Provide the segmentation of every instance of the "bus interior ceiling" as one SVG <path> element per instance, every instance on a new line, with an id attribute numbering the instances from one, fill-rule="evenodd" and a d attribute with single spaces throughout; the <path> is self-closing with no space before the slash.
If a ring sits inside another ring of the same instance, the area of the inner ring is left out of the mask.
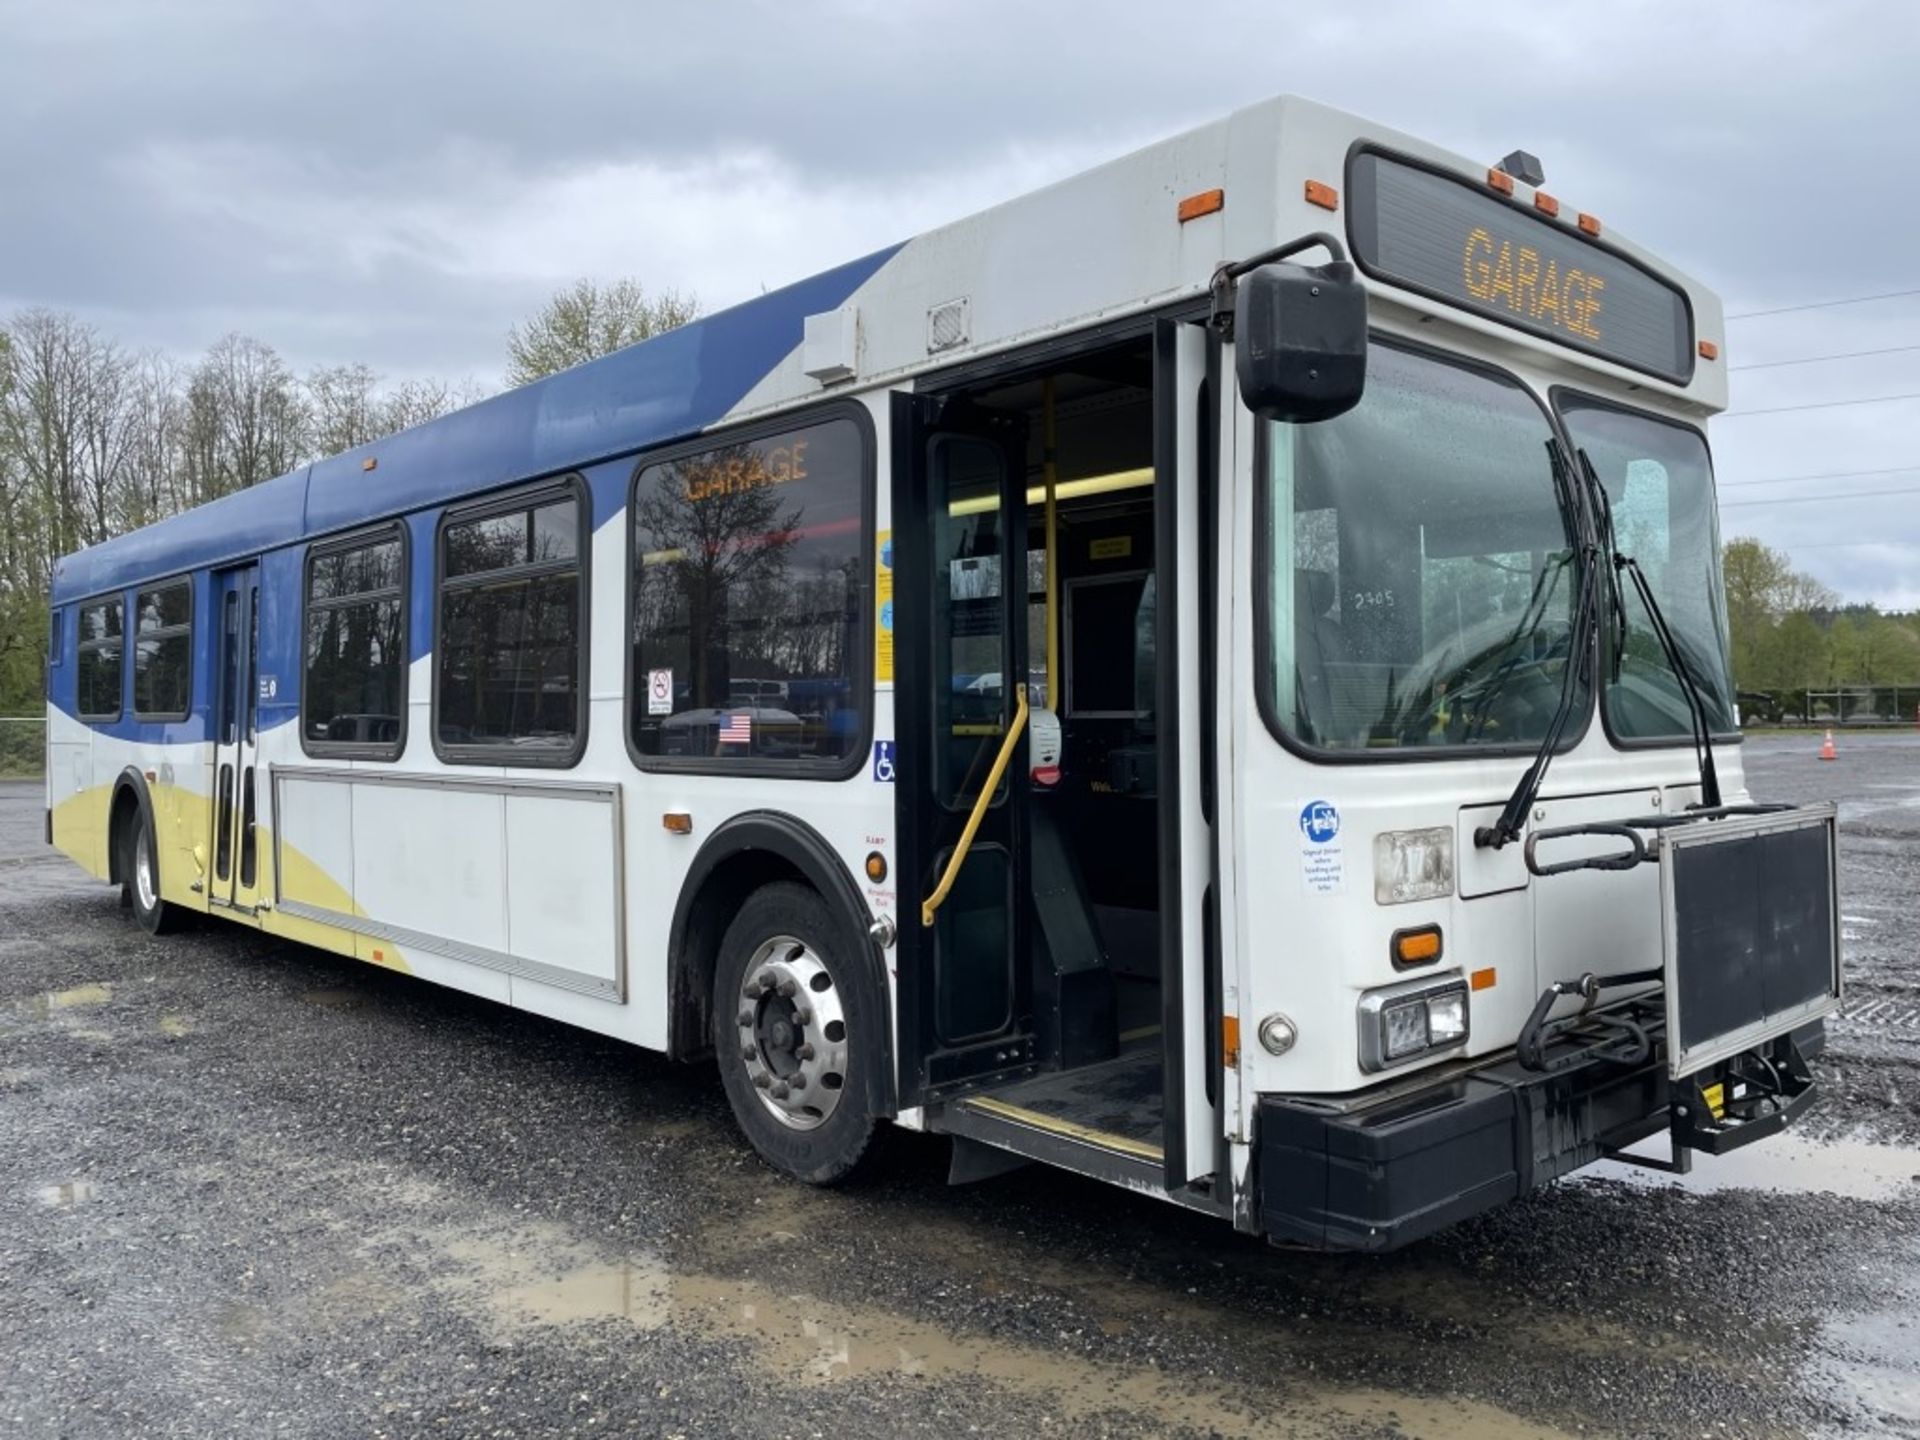
<path id="1" fill-rule="evenodd" d="M 1029 703 L 1054 710 L 1062 730 L 1059 775 L 1054 783 L 1031 782 L 1029 806 L 1033 889 L 1033 994 L 1049 1072 L 994 1092 L 993 1099 L 1086 1137 L 1105 1136 L 1136 1152 L 1160 1146 L 1162 1078 L 1156 717 L 1155 546 L 1152 356 L 1145 342 L 1077 355 L 1055 368 L 972 396 L 981 406 L 1024 419 L 1028 446 L 1027 603 Z M 1048 570 L 1054 566 L 1055 668 L 1050 670 Z M 1055 503 L 1051 546 L 1045 501 L 1050 435 Z"/>

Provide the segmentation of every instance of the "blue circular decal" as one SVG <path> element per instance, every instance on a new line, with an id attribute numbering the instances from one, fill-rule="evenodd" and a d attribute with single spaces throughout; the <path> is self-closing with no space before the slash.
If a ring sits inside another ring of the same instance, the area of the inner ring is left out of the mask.
<path id="1" fill-rule="evenodd" d="M 882 603 L 879 618 L 881 629 L 890 632 L 893 628 L 893 602 L 889 600 Z"/>
<path id="2" fill-rule="evenodd" d="M 1336 838 L 1339 830 L 1340 820 L 1337 808 L 1332 804 L 1323 800 L 1312 800 L 1304 806 L 1300 815 L 1300 825 L 1303 835 L 1313 844 L 1325 844 Z"/>

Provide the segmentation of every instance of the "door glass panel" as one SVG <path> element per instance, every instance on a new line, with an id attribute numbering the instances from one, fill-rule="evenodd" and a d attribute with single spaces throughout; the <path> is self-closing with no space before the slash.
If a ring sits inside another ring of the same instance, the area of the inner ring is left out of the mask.
<path id="1" fill-rule="evenodd" d="M 237 742 L 238 687 L 237 683 L 239 630 L 237 593 L 229 592 L 224 598 L 221 649 L 219 744 L 231 745 Z"/>
<path id="2" fill-rule="evenodd" d="M 255 886 L 257 866 L 256 856 L 255 767 L 251 765 L 244 768 L 242 777 L 240 886 L 248 888 Z"/>
<path id="3" fill-rule="evenodd" d="M 1013 987 L 1012 958 L 1008 940 L 1012 900 L 1012 872 L 1009 852 L 999 844 L 975 843 L 935 923 L 936 968 L 936 1028 L 940 1040 L 950 1045 L 1001 1033 L 1010 1024 Z"/>
<path id="4" fill-rule="evenodd" d="M 233 805 L 233 765 L 224 763 L 219 767 L 217 789 L 216 855 L 216 874 L 221 881 L 227 880 L 231 873 L 231 848 Z"/>
<path id="5" fill-rule="evenodd" d="M 245 721 L 246 742 L 252 744 L 257 742 L 257 711 L 260 631 L 259 622 L 259 590 L 255 587 L 249 591 L 249 636 L 247 649 L 248 663 L 245 689 L 241 699 Z"/>
<path id="6" fill-rule="evenodd" d="M 1004 462 L 1001 450 L 987 442 L 961 437 L 940 437 L 933 442 L 930 468 L 933 494 L 934 742 L 933 781 L 937 800 L 952 809 L 972 806 L 1005 734 L 1015 678 L 1007 675 L 1009 651 L 1002 567 L 1006 523 L 998 502 Z"/>

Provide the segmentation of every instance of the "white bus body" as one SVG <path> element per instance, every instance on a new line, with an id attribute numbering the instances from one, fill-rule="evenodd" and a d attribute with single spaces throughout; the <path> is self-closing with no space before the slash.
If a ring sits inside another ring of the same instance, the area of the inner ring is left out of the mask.
<path id="1" fill-rule="evenodd" d="M 129 885 L 148 924 L 204 911 L 683 1058 L 715 1053 L 747 1132 L 777 1166 L 819 1180 L 850 1168 L 876 1118 L 955 1135 L 957 1173 L 985 1173 L 996 1155 L 1043 1159 L 1212 1211 L 1280 1240 L 1335 1246 L 1399 1245 L 1675 1122 L 1692 1080 L 1718 1086 L 1715 1134 L 1736 1134 L 1752 1067 L 1679 1074 L 1647 1003 L 1675 979 L 1597 994 L 1649 1037 L 1645 1055 L 1586 1032 L 1558 1040 L 1566 1066 L 1523 1067 L 1515 1047 L 1544 990 L 1670 964 L 1676 851 L 1646 828 L 1650 864 L 1540 876 L 1524 843 L 1478 844 L 1529 765 L 1569 662 L 1591 670 L 1526 825 L 1533 831 L 1687 813 L 1702 771 L 1636 611 L 1615 688 L 1567 638 L 1574 584 L 1543 442 L 1595 450 L 1625 548 L 1641 543 L 1706 690 L 1730 695 L 1703 424 L 1727 399 L 1717 298 L 1545 192 L 1405 135 L 1290 97 L 1265 103 L 652 341 L 66 558 L 56 568 L 50 692 L 49 838 L 96 875 Z M 1235 350 L 1211 304 L 1216 271 L 1316 231 L 1359 253 L 1369 315 L 1368 393 L 1350 419 L 1281 427 L 1240 403 Z M 1775 1069 L 1801 1057 L 1838 983 L 1740 1022 Z M 1747 799 L 1732 735 L 1712 747 L 1725 803 Z M 1382 1025 L 1398 998 L 1454 985 L 1466 996 Z M 1555 860 L 1620 850 L 1603 831 L 1558 841 Z M 747 915 L 790 930 L 729 959 Z M 981 770 L 1004 747 L 1010 768 L 976 817 Z M 954 887 L 931 927 L 921 912 L 958 848 Z M 1392 230 L 1430 197 L 1433 233 Z M 1783 1119 L 1811 1090 L 1749 1107 Z M 1463 453 L 1487 405 L 1486 459 Z M 1495 633 L 1510 650 L 1460 660 Z M 1025 555 L 1028 588 L 1000 594 Z"/>

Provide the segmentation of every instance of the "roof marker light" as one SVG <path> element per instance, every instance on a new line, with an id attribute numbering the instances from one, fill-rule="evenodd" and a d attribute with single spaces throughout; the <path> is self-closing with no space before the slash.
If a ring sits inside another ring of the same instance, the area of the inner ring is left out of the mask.
<path id="1" fill-rule="evenodd" d="M 1536 191 L 1534 198 L 1534 204 L 1537 210 L 1549 217 L 1557 217 L 1560 211 L 1560 203 L 1557 198 L 1543 191 Z"/>
<path id="2" fill-rule="evenodd" d="M 1596 217 L 1590 214 L 1582 212 L 1577 217 L 1578 228 L 1584 233 L 1593 237 L 1597 237 L 1601 234 L 1602 228 L 1600 220 Z"/>
<path id="3" fill-rule="evenodd" d="M 1186 197 L 1179 202 L 1177 212 L 1179 222 L 1183 224 L 1206 215 L 1218 212 L 1224 208 L 1224 189 L 1215 188 Z"/>
<path id="4" fill-rule="evenodd" d="M 1504 195 L 1512 196 L 1514 189 L 1514 182 L 1511 176 L 1496 168 L 1491 168 L 1487 174 L 1487 183 L 1489 187 Z"/>
<path id="5" fill-rule="evenodd" d="M 377 468 L 378 462 L 377 457 L 370 456 L 363 459 L 362 466 L 363 472 L 369 472 L 373 471 Z"/>
<path id="6" fill-rule="evenodd" d="M 1710 361 L 1717 360 L 1719 353 L 1719 347 L 1715 342 L 1703 339 L 1698 342 L 1698 352 L 1701 358 Z"/>
<path id="7" fill-rule="evenodd" d="M 1315 180 L 1307 180 L 1303 192 L 1308 203 L 1330 211 L 1336 211 L 1338 207 L 1338 192 L 1334 187 Z"/>

